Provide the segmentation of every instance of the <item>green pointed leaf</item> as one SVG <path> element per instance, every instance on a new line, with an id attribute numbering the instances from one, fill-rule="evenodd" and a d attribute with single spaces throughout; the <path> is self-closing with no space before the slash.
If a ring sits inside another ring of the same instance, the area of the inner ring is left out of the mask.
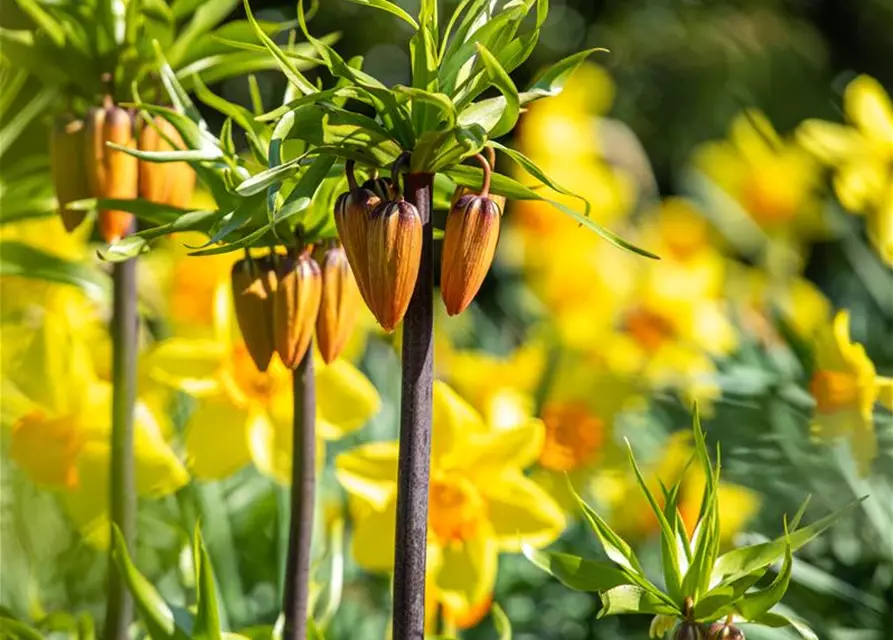
<path id="1" fill-rule="evenodd" d="M 136 235 L 129 235 L 103 248 L 96 251 L 101 259 L 107 262 L 114 263 L 123 262 L 147 252 L 149 248 L 148 242 L 144 237 Z"/>
<path id="2" fill-rule="evenodd" d="M 201 537 L 198 524 L 196 525 L 193 544 L 193 556 L 196 573 L 196 614 L 192 634 L 193 640 L 221 640 L 221 631 L 216 589 L 211 562 Z"/>
<path id="3" fill-rule="evenodd" d="M 520 103 L 517 89 L 514 83 L 493 54 L 483 45 L 483 44 L 478 43 L 477 47 L 480 58 L 486 70 L 491 82 L 500 92 L 506 100 L 506 105 L 497 123 L 490 132 L 491 137 L 499 137 L 508 133 L 512 130 L 517 122 L 520 112 Z"/>
<path id="4" fill-rule="evenodd" d="M 794 618 L 774 612 L 768 612 L 751 622 L 772 628 L 782 628 L 790 626 L 806 640 L 820 640 L 811 628 L 803 622 Z"/>
<path id="5" fill-rule="evenodd" d="M 467 126 L 475 124 L 481 127 L 487 132 L 491 132 L 502 119 L 507 107 L 507 102 L 505 96 L 498 96 L 486 99 L 475 102 L 463 109 L 458 118 L 458 122 L 462 125 Z"/>
<path id="6" fill-rule="evenodd" d="M 154 640 L 186 640 L 186 634 L 176 626 L 172 612 L 149 581 L 133 565 L 120 530 L 114 526 L 113 531 L 113 549 L 112 556 L 134 600 L 135 605 L 150 637 Z"/>
<path id="7" fill-rule="evenodd" d="M 56 88 L 41 88 L 36 95 L 20 108 L 12 118 L 5 120 L 0 132 L 0 156 L 9 149 L 27 127 L 34 119 L 45 115 L 46 110 L 53 101 L 57 99 L 58 95 Z"/>
<path id="8" fill-rule="evenodd" d="M 396 85 L 393 89 L 397 93 L 407 95 L 413 102 L 413 112 L 416 113 L 416 103 L 429 105 L 433 106 L 435 110 L 433 115 L 441 117 L 436 119 L 432 118 L 428 121 L 432 125 L 438 121 L 446 123 L 446 128 L 451 129 L 456 126 L 458 118 L 455 106 L 448 96 L 442 93 L 431 92 L 413 87 L 408 87 L 400 85 Z"/>
<path id="9" fill-rule="evenodd" d="M 194 13 L 191 9 L 186 13 L 180 13 L 183 9 L 177 9 L 176 2 L 171 12 L 178 18 L 192 14 L 191 20 L 180 33 L 170 49 L 170 61 L 179 66 L 197 40 L 219 24 L 230 15 L 238 4 L 238 0 L 216 0 L 211 2 L 194 3 L 195 8 Z"/>
<path id="10" fill-rule="evenodd" d="M 346 0 L 352 3 L 381 10 L 398 17 L 417 30 L 419 29 L 418 23 L 413 19 L 411 15 L 395 4 L 387 0 Z"/>
<path id="11" fill-rule="evenodd" d="M 217 160 L 223 157 L 223 153 L 221 149 L 215 147 L 207 146 L 202 149 L 197 149 L 162 151 L 143 151 L 135 148 L 119 145 L 108 141 L 106 145 L 110 148 L 118 150 L 140 159 L 158 163 L 183 162 L 197 161 L 196 162 Z"/>
<path id="12" fill-rule="evenodd" d="M 388 166 L 398 157 L 402 150 L 400 144 L 376 121 L 366 116 L 341 109 L 317 104 L 303 106 L 296 110 L 293 136 L 303 140 L 317 147 L 331 148 L 342 157 L 355 159 L 363 163 L 381 167 Z"/>
<path id="13" fill-rule="evenodd" d="M 607 53 L 608 49 L 600 48 L 593 48 L 570 55 L 541 72 L 528 89 L 520 94 L 520 103 L 525 105 L 543 97 L 552 97 L 560 94 L 568 80 L 584 61 L 591 55 L 597 52 Z"/>
<path id="14" fill-rule="evenodd" d="M 492 616 L 495 629 L 499 635 L 498 640 L 512 640 L 512 627 L 509 619 L 499 604 L 494 603 L 491 610 L 491 616 Z"/>
<path id="15" fill-rule="evenodd" d="M 627 570 L 639 576 L 644 576 L 644 572 L 632 548 L 577 494 L 573 486 L 568 481 L 568 486 L 592 531 L 596 534 L 610 560 Z"/>
<path id="16" fill-rule="evenodd" d="M 798 528 L 804 514 L 811 500 L 811 496 L 807 495 L 803 502 L 796 513 L 790 524 L 790 529 L 795 530 Z"/>
<path id="17" fill-rule="evenodd" d="M 244 0 L 243 4 L 245 9 L 246 15 L 249 22 L 254 30 L 257 37 L 270 52 L 276 60 L 279 67 L 291 83 L 295 85 L 303 94 L 315 93 L 317 90 L 301 72 L 288 55 L 286 55 L 266 33 L 254 17 L 251 11 L 248 0 Z"/>
<path id="18" fill-rule="evenodd" d="M 722 611 L 728 611 L 729 607 L 739 600 L 745 593 L 765 575 L 767 569 L 759 569 L 738 579 L 731 583 L 718 585 L 705 594 L 695 605 L 695 618 L 699 621 L 713 621 L 720 617 Z"/>
<path id="19" fill-rule="evenodd" d="M 523 550 L 524 555 L 535 565 L 556 578 L 569 588 L 586 592 L 595 592 L 607 590 L 617 586 L 635 583 L 624 570 L 611 563 L 591 560 L 568 554 L 539 551 L 528 545 L 524 545 Z"/>
<path id="20" fill-rule="evenodd" d="M 682 576 L 680 572 L 680 566 L 676 543 L 676 530 L 669 523 L 664 513 L 647 484 L 635 460 L 630 443 L 627 439 L 627 452 L 629 463 L 633 470 L 638 483 L 658 521 L 661 532 L 661 554 L 664 579 L 670 598 L 681 604 L 683 598 L 682 589 Z"/>
<path id="21" fill-rule="evenodd" d="M 706 480 L 700 511 L 691 543 L 694 547 L 691 564 L 683 579 L 682 588 L 687 594 L 693 595 L 696 600 L 710 589 L 711 575 L 718 553 L 720 536 L 718 502 L 718 491 L 720 463 L 718 454 L 715 469 L 707 451 L 705 436 L 700 421 L 697 404 L 693 406 L 693 426 L 696 456 L 705 476 Z"/>
<path id="22" fill-rule="evenodd" d="M 133 199 L 102 199 L 90 198 L 69 203 L 69 208 L 82 211 L 103 210 L 118 210 L 132 213 L 142 220 L 157 225 L 166 224 L 188 213 L 188 211 L 171 205 L 153 202 L 139 198 Z"/>
<path id="23" fill-rule="evenodd" d="M 655 596 L 655 594 L 639 586 L 631 585 L 621 585 L 600 593 L 602 607 L 596 616 L 600 618 L 610 615 L 617 615 L 635 613 L 648 614 L 681 615 L 681 610 L 664 600 Z"/>
<path id="24" fill-rule="evenodd" d="M 159 75 L 167 93 L 177 113 L 184 114 L 195 124 L 207 127 L 198 110 L 179 81 L 176 75 L 164 55 L 160 43 L 154 39 L 153 44 L 157 60 Z"/>
<path id="25" fill-rule="evenodd" d="M 110 282 L 108 276 L 94 267 L 69 261 L 48 253 L 24 243 L 9 240 L 0 242 L 0 276 L 16 276 L 73 285 L 79 287 L 90 297 L 103 300 L 108 299 L 110 292 Z"/>
<path id="26" fill-rule="evenodd" d="M 781 570 L 772 582 L 765 588 L 746 594 L 732 605 L 738 613 L 748 620 L 757 619 L 779 603 L 787 590 L 791 580 L 793 561 L 790 546 L 786 546 L 784 563 Z"/>
<path id="27" fill-rule="evenodd" d="M 720 581 L 727 583 L 755 570 L 766 567 L 782 559 L 785 555 L 788 544 L 783 536 L 775 540 L 735 549 L 724 554 L 718 558 L 713 571 L 713 582 Z M 863 497 L 854 501 L 837 511 L 817 521 L 810 525 L 791 532 L 788 537 L 792 553 L 814 539 L 828 528 L 846 512 L 853 508 L 867 498 Z"/>
<path id="28" fill-rule="evenodd" d="M 63 26 L 49 13 L 42 8 L 39 3 L 34 0 L 17 0 L 18 6 L 30 17 L 43 33 L 49 37 L 57 47 L 64 47 L 66 39 Z"/>
<path id="29" fill-rule="evenodd" d="M 301 156 L 254 175 L 241 183 L 236 189 L 239 194 L 245 196 L 251 196 L 266 190 L 269 186 L 279 183 L 293 176 L 299 170 L 299 166 L 306 156 Z"/>
<path id="30" fill-rule="evenodd" d="M 436 2 L 429 6 L 423 5 L 420 12 L 421 26 L 410 40 L 409 44 L 412 73 L 412 86 L 416 89 L 431 93 L 437 93 L 438 89 L 437 72 L 438 63 L 437 40 L 438 35 L 436 23 Z M 412 109 L 412 120 L 416 134 L 427 131 L 431 128 L 429 122 L 433 117 L 434 112 L 432 106 L 424 101 L 413 102 Z M 446 96 L 450 104 L 450 109 L 454 112 L 455 108 Z"/>
<path id="31" fill-rule="evenodd" d="M 206 104 L 230 118 L 244 130 L 249 144 L 258 162 L 266 164 L 268 160 L 266 150 L 268 141 L 263 140 L 266 136 L 266 129 L 263 124 L 256 121 L 253 114 L 243 107 L 216 95 L 207 88 L 198 76 L 194 76 L 194 90 L 197 98 Z"/>
<path id="32" fill-rule="evenodd" d="M 24 623 L 5 616 L 0 616 L 0 637 L 21 640 L 46 640 L 40 632 L 28 625 Z"/>

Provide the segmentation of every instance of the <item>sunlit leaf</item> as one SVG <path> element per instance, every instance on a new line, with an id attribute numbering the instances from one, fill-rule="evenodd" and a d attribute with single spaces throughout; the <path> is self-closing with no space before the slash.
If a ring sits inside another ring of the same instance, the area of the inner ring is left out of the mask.
<path id="1" fill-rule="evenodd" d="M 16 276 L 73 285 L 81 288 L 90 296 L 97 299 L 107 299 L 110 293 L 110 282 L 108 276 L 94 267 L 69 261 L 43 251 L 27 244 L 15 241 L 1 241 L 0 246 L 0 276 Z"/>
<path id="2" fill-rule="evenodd" d="M 636 585 L 621 585 L 599 593 L 602 605 L 597 615 L 600 618 L 610 615 L 616 615 L 633 613 L 648 614 L 680 615 L 679 609 L 659 598 L 652 592 Z"/>
<path id="3" fill-rule="evenodd" d="M 195 640 L 222 640 L 216 590 L 211 562 L 201 537 L 198 524 L 194 532 L 193 551 L 193 558 L 196 574 L 196 614 L 191 637 Z"/>
<path id="4" fill-rule="evenodd" d="M 388 0 L 346 0 L 352 3 L 378 9 L 386 12 L 398 17 L 410 25 L 415 29 L 419 29 L 418 23 L 413 19 L 411 15 L 406 12 L 401 8 Z"/>
<path id="5" fill-rule="evenodd" d="M 568 80 L 582 63 L 592 54 L 598 52 L 609 52 L 603 48 L 592 48 L 571 55 L 559 61 L 540 73 L 528 89 L 520 94 L 520 103 L 524 105 L 543 97 L 557 96 L 563 89 Z"/>
<path id="6" fill-rule="evenodd" d="M 484 45 L 479 43 L 478 51 L 491 82 L 502 94 L 506 101 L 505 108 L 502 112 L 500 118 L 490 131 L 491 137 L 499 137 L 508 133 L 513 129 L 518 119 L 520 111 L 520 106 L 518 93 L 514 83 L 495 57 Z"/>
<path id="7" fill-rule="evenodd" d="M 568 587 L 579 591 L 590 592 L 602 591 L 626 584 L 635 584 L 623 570 L 618 568 L 615 564 L 587 559 L 569 554 L 539 551 L 526 544 L 523 548 L 524 555 L 532 562 L 541 569 L 552 575 Z"/>

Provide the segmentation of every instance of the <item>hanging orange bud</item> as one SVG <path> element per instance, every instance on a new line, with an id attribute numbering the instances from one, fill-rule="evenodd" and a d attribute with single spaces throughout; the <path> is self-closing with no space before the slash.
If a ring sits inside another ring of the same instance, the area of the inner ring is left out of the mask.
<path id="1" fill-rule="evenodd" d="M 133 133 L 133 123 L 129 112 L 112 104 L 111 99 L 107 97 L 103 107 L 91 109 L 88 113 L 85 152 L 85 163 L 93 197 L 115 199 L 132 199 L 138 196 L 138 160 L 125 152 L 107 147 L 108 142 L 135 149 L 136 143 Z M 133 223 L 133 214 L 118 210 L 99 210 L 99 231 L 106 242 L 113 242 L 121 238 L 129 232 Z"/>
<path id="2" fill-rule="evenodd" d="M 380 197 L 371 190 L 357 186 L 353 171 L 353 161 L 347 161 L 346 168 L 349 190 L 338 197 L 336 201 L 334 216 L 337 229 L 360 292 L 367 306 L 374 312 L 370 295 L 368 240 L 372 212 L 381 201 Z"/>
<path id="3" fill-rule="evenodd" d="M 255 259 L 249 257 L 238 261 L 232 266 L 231 281 L 236 319 L 248 351 L 258 370 L 262 372 L 267 370 L 274 351 L 273 328 L 273 298 L 276 288 L 276 277 L 271 257 Z"/>
<path id="4" fill-rule="evenodd" d="M 481 195 L 470 187 L 462 186 L 457 186 L 451 199 L 450 209 L 454 208 L 460 198 L 466 195 Z M 495 149 L 492 147 L 485 147 L 487 154 L 487 159 L 490 171 L 495 169 L 496 160 Z M 489 198 L 495 202 L 499 207 L 500 211 L 505 212 L 506 198 L 500 195 L 490 194 Z"/>
<path id="5" fill-rule="evenodd" d="M 406 313 L 418 276 L 422 244 L 422 223 L 420 215 L 415 206 L 398 196 L 398 200 L 381 203 L 373 213 L 369 242 L 370 295 L 373 303 L 371 310 L 382 327 L 388 331 L 393 330 Z"/>
<path id="6" fill-rule="evenodd" d="M 85 133 L 83 120 L 57 120 L 54 124 L 50 144 L 50 157 L 51 173 L 55 192 L 59 205 L 59 211 L 65 229 L 70 232 L 80 225 L 86 217 L 86 212 L 69 208 L 68 203 L 81 199 L 90 197 L 90 188 L 84 163 L 85 149 Z"/>
<path id="7" fill-rule="evenodd" d="M 319 349 L 325 362 L 330 363 L 338 357 L 346 344 L 356 323 L 359 299 L 357 284 L 343 248 L 334 241 L 323 254 L 320 260 L 322 279 L 322 287 L 321 300 L 316 322 L 316 332 Z"/>
<path id="8" fill-rule="evenodd" d="M 370 191 L 376 195 L 382 201 L 390 200 L 394 198 L 395 193 L 393 189 L 393 184 L 390 178 L 376 176 L 366 180 L 363 184 L 362 188 Z"/>
<path id="9" fill-rule="evenodd" d="M 478 159 L 484 167 L 484 183 L 480 195 L 463 195 L 452 207 L 447 218 L 442 252 L 441 293 L 449 315 L 455 315 L 465 310 L 477 293 L 493 261 L 499 233 L 501 211 L 499 205 L 489 196 L 490 168 L 485 159 L 478 154 Z"/>
<path id="10" fill-rule="evenodd" d="M 282 361 L 288 368 L 293 369 L 297 367 L 310 345 L 321 299 L 322 279 L 319 266 L 310 254 L 309 246 L 297 257 L 289 256 L 282 260 L 277 271 L 277 287 L 274 298 L 273 311 L 273 332 L 275 347 Z"/>
<path id="11" fill-rule="evenodd" d="M 196 182 L 196 174 L 193 168 L 186 162 L 169 163 L 169 175 L 168 173 L 169 187 L 166 202 L 171 206 L 186 209 L 190 208 Z M 179 140 L 179 133 L 174 140 Z"/>
<path id="12" fill-rule="evenodd" d="M 171 164 L 139 160 L 139 192 L 141 198 L 157 203 L 166 203 L 170 187 Z M 156 116 L 153 124 L 140 119 L 139 126 L 138 148 L 142 151 L 170 151 L 172 147 L 165 137 L 172 138 L 176 130 L 166 119 L 160 116 Z"/>

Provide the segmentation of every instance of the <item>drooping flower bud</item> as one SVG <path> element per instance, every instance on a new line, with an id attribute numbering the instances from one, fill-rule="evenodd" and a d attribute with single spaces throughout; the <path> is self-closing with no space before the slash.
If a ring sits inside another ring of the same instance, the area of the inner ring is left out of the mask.
<path id="1" fill-rule="evenodd" d="M 312 338 L 321 298 L 322 280 L 319 266 L 310 254 L 310 247 L 306 247 L 298 256 L 289 256 L 282 260 L 277 271 L 277 288 L 274 296 L 273 315 L 273 330 L 275 347 L 283 363 L 290 369 L 295 369 L 301 361 L 309 346 Z"/>
<path id="2" fill-rule="evenodd" d="M 708 628 L 707 635 L 707 640 L 745 640 L 745 636 L 742 630 L 728 621 L 714 623 Z"/>
<path id="3" fill-rule="evenodd" d="M 129 111 L 114 105 L 108 97 L 102 108 L 93 108 L 88 112 L 85 151 L 85 162 L 92 195 L 97 198 L 118 199 L 132 199 L 138 196 L 138 160 L 125 152 L 105 146 L 109 142 L 135 149 L 136 143 L 133 133 L 133 122 Z M 130 230 L 133 223 L 133 214 L 118 210 L 99 210 L 99 230 L 105 241 L 111 243 L 125 236 Z"/>
<path id="4" fill-rule="evenodd" d="M 376 177 L 378 176 L 367 179 L 363 184 L 362 188 L 370 191 L 376 195 L 381 201 L 385 201 L 393 199 L 395 195 L 391 179 L 386 177 Z"/>
<path id="5" fill-rule="evenodd" d="M 231 282 L 236 319 L 248 351 L 258 370 L 262 372 L 267 370 L 274 351 L 273 328 L 273 298 L 276 287 L 276 279 L 271 257 L 256 259 L 247 258 L 237 261 L 233 266 L 231 274 Z"/>
<path id="6" fill-rule="evenodd" d="M 166 203 L 170 186 L 170 164 L 153 162 L 146 160 L 139 160 L 139 192 L 141 198 L 157 203 Z M 152 124 L 140 119 L 139 125 L 138 148 L 142 151 L 170 151 L 172 147 L 165 137 L 171 138 L 171 132 L 176 130 L 166 119 L 160 116 L 156 116 Z"/>
<path id="7" fill-rule="evenodd" d="M 707 640 L 707 636 L 704 626 L 692 620 L 684 620 L 677 629 L 674 636 L 674 640 Z"/>
<path id="8" fill-rule="evenodd" d="M 490 169 L 481 155 L 477 157 L 484 167 L 484 184 L 480 195 L 464 195 L 454 204 L 447 217 L 442 254 L 441 293 L 449 315 L 455 315 L 465 310 L 479 290 L 494 258 L 499 232 L 501 211 L 498 205 L 489 195 Z"/>
<path id="9" fill-rule="evenodd" d="M 374 312 L 370 292 L 368 239 L 371 227 L 372 213 L 382 200 L 371 190 L 357 186 L 353 171 L 353 161 L 349 161 L 345 164 L 348 178 L 349 190 L 338 197 L 336 201 L 334 216 L 337 229 L 360 292 L 367 306 Z"/>
<path id="10" fill-rule="evenodd" d="M 359 300 L 357 284 L 343 247 L 333 242 L 320 257 L 320 265 L 322 277 L 322 290 L 320 304 L 316 322 L 316 332 L 319 349 L 325 362 L 330 363 L 338 357 L 346 344 L 356 323 Z"/>
<path id="11" fill-rule="evenodd" d="M 85 133 L 83 120 L 57 120 L 54 125 L 50 143 L 50 157 L 51 173 L 55 192 L 59 205 L 59 211 L 65 229 L 70 232 L 80 225 L 86 217 L 86 211 L 72 209 L 67 205 L 71 202 L 90 197 L 90 188 L 84 163 L 85 149 Z"/>
<path id="12" fill-rule="evenodd" d="M 405 314 L 414 290 L 420 265 L 422 242 L 422 220 L 416 207 L 401 197 L 397 200 L 381 203 L 373 213 L 369 241 L 370 296 L 372 301 L 371 309 L 380 325 L 387 331 L 393 330 Z"/>

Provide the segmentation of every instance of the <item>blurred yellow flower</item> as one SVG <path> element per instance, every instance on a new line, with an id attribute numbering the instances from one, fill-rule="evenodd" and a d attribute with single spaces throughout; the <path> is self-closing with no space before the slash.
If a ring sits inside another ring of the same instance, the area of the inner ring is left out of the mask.
<path id="1" fill-rule="evenodd" d="M 67 510 L 92 544 L 105 547 L 109 541 L 108 508 L 110 462 L 111 384 L 96 377 L 87 346 L 68 327 L 67 320 L 47 313 L 38 331 L 15 325 L 2 325 L 2 341 L 5 352 L 10 342 L 17 342 L 15 354 L 7 358 L 4 352 L 3 388 L 4 422 L 12 424 L 8 434 L 10 457 L 38 484 L 47 488 L 61 490 Z M 134 452 L 137 490 L 140 495 L 156 497 L 173 493 L 188 482 L 187 472 L 165 439 L 169 430 L 161 402 L 162 396 L 150 390 L 138 398 L 135 413 Z"/>
<path id="2" fill-rule="evenodd" d="M 706 483 L 703 470 L 695 466 L 686 469 L 694 454 L 691 432 L 681 431 L 671 435 L 662 447 L 662 456 L 651 467 L 643 470 L 649 489 L 662 502 L 661 482 L 668 487 L 681 480 L 679 510 L 690 536 L 697 520 Z M 657 534 L 659 527 L 657 520 L 638 487 L 636 480 L 631 471 L 626 467 L 622 470 L 606 469 L 593 478 L 591 485 L 593 494 L 601 502 L 611 509 L 610 525 L 621 535 L 641 538 Z M 721 481 L 718 492 L 721 539 L 728 544 L 734 535 L 742 530 L 752 516 L 759 510 L 760 500 L 756 492 L 741 486 Z"/>
<path id="3" fill-rule="evenodd" d="M 695 152 L 693 162 L 695 167 L 733 199 L 757 226 L 770 238 L 798 248 L 805 241 L 822 233 L 824 229 L 816 190 L 819 183 L 818 165 L 806 151 L 793 141 L 781 137 L 763 113 L 752 109 L 744 112 L 735 118 L 731 126 L 728 140 L 705 143 Z M 741 240 L 749 235 L 745 226 L 731 218 L 732 211 L 724 210 L 724 221 L 734 239 Z"/>
<path id="4" fill-rule="evenodd" d="M 211 339 L 172 338 L 161 342 L 147 356 L 146 369 L 148 376 L 158 382 L 181 390 L 199 399 L 198 406 L 189 418 L 185 442 L 188 461 L 193 474 L 200 479 L 220 479 L 232 474 L 251 462 L 263 473 L 282 483 L 290 483 L 292 456 L 292 374 L 275 355 L 266 373 L 256 369 L 243 341 L 236 334 L 229 295 L 217 297 L 214 309 L 218 337 Z M 326 366 L 316 358 L 317 433 L 324 440 L 335 440 L 361 427 L 379 410 L 380 402 L 377 391 L 363 374 L 346 360 L 340 359 Z"/>
<path id="5" fill-rule="evenodd" d="M 861 75 L 849 83 L 844 94 L 844 112 L 851 126 L 810 119 L 801 124 L 797 134 L 801 144 L 823 162 L 835 169 L 833 184 L 838 198 L 845 208 L 855 213 L 866 213 L 868 235 L 881 258 L 889 265 L 893 265 L 893 104 L 881 84 L 869 76 Z"/>
<path id="6" fill-rule="evenodd" d="M 566 525 L 560 506 L 522 472 L 539 457 L 545 436 L 542 422 L 528 418 L 510 428 L 497 429 L 485 422 L 479 414 L 444 383 L 436 381 L 434 391 L 431 468 L 429 496 L 428 572 L 438 598 L 454 619 L 473 615 L 494 589 L 499 551 L 518 552 L 522 543 L 540 547 L 555 541 Z M 398 442 L 377 442 L 363 445 L 336 458 L 336 476 L 349 495 L 354 524 L 353 555 L 360 567 L 372 572 L 390 572 L 393 566 L 397 484 Z"/>
<path id="7" fill-rule="evenodd" d="M 817 333 L 814 344 L 814 370 L 808 387 L 816 403 L 812 426 L 815 433 L 824 438 L 848 437 L 856 460 L 862 472 L 867 473 L 877 453 L 877 443 L 874 431 L 873 412 L 875 401 L 885 402 L 885 396 L 889 391 L 890 379 L 877 377 L 874 365 L 860 344 L 852 342 L 849 336 L 849 315 L 847 311 L 839 311 L 830 326 L 826 325 Z"/>

